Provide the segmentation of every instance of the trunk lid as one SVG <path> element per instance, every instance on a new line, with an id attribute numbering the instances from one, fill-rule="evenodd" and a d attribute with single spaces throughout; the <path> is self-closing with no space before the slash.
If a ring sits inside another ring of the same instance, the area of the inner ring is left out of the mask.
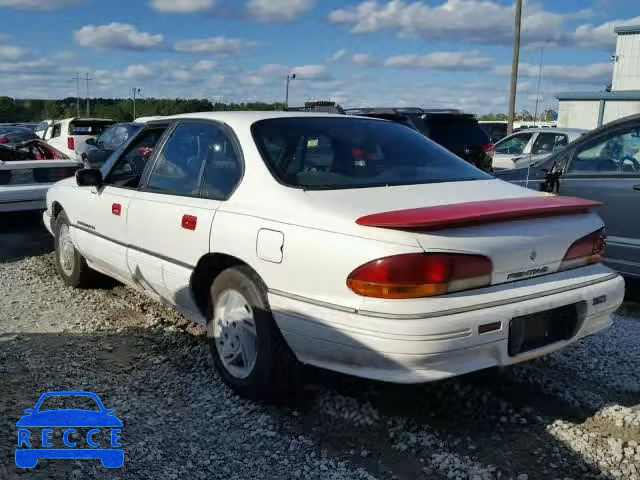
<path id="1" fill-rule="evenodd" d="M 577 240 L 601 227 L 602 222 L 597 215 L 588 211 L 597 204 L 586 201 L 578 201 L 575 208 L 549 216 L 540 216 L 552 212 L 545 212 L 524 218 L 484 218 L 481 223 L 468 223 L 436 229 L 418 224 L 400 224 L 381 227 L 360 224 L 360 233 L 365 237 L 372 230 L 389 232 L 388 241 L 414 240 L 425 252 L 452 252 L 482 255 L 489 257 L 493 264 L 492 284 L 496 284 L 538 276 L 557 271 L 569 247 Z M 543 201 L 563 197 L 552 197 L 497 180 L 476 181 L 361 189 L 306 192 L 316 205 L 322 208 L 336 209 L 356 224 L 360 218 L 382 213 L 433 207 L 459 206 L 471 202 L 492 202 L 498 200 L 514 201 L 527 204 Z"/>

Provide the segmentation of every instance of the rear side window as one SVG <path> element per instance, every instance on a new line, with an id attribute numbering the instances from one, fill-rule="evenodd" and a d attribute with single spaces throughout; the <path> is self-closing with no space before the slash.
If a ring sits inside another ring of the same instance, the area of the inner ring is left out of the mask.
<path id="1" fill-rule="evenodd" d="M 567 135 L 563 134 L 548 133 L 544 132 L 545 133 L 539 133 L 532 147 L 531 152 L 533 154 L 539 154 L 550 153 L 564 148 L 568 143 L 568 139 Z"/>
<path id="2" fill-rule="evenodd" d="M 202 180 L 205 179 L 203 195 L 212 198 L 223 199 L 230 193 L 239 178 L 238 162 L 233 147 L 219 127 L 213 124 L 198 122 L 200 123 L 181 123 L 175 128 L 158 157 L 148 181 L 147 189 L 155 192 L 183 196 L 200 196 Z"/>
<path id="3" fill-rule="evenodd" d="M 362 118 L 314 117 L 310 118 L 285 118 L 262 120 L 252 125 L 252 132 L 257 145 L 267 165 L 278 180 L 286 185 L 308 189 L 333 189 L 415 184 L 483 179 L 491 178 L 466 162 L 432 142 L 419 133 L 400 124 Z"/>

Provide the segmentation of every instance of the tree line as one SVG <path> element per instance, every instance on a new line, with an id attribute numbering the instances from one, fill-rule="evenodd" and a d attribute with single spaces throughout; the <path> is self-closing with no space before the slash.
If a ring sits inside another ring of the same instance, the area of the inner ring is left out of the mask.
<path id="1" fill-rule="evenodd" d="M 205 99 L 164 99 L 147 98 L 135 100 L 136 117 L 149 116 L 166 116 L 193 112 L 231 110 L 235 111 L 244 110 L 283 110 L 283 103 L 248 102 L 236 103 L 213 103 Z M 59 100 L 25 99 L 14 99 L 10 97 L 0 96 L 0 123 L 25 122 L 35 122 L 47 119 L 59 119 L 77 116 L 77 107 L 76 98 L 71 97 Z M 92 98 L 90 102 L 90 117 L 105 118 L 110 118 L 118 122 L 133 121 L 133 101 L 128 99 Z M 80 104 L 80 110 L 81 116 L 86 116 L 86 99 L 81 99 Z"/>

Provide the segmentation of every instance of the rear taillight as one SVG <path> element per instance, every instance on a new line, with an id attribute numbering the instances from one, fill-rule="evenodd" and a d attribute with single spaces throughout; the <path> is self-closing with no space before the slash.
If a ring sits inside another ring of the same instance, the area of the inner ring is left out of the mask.
<path id="1" fill-rule="evenodd" d="M 68 137 L 67 140 L 67 146 L 69 150 L 74 151 L 75 149 L 75 141 L 74 137 Z"/>
<path id="2" fill-rule="evenodd" d="M 481 148 L 484 154 L 485 153 L 490 154 L 494 154 L 495 152 L 496 147 L 495 146 L 493 143 L 489 143 L 482 146 Z"/>
<path id="3" fill-rule="evenodd" d="M 5 144 L 10 143 L 10 140 L 8 138 L 4 137 L 0 137 L 0 144 Z"/>
<path id="4" fill-rule="evenodd" d="M 567 270 L 591 264 L 598 263 L 602 260 L 606 243 L 606 236 L 605 229 L 602 228 L 578 240 L 571 245 L 565 255 L 561 265 L 560 270 Z"/>
<path id="5" fill-rule="evenodd" d="M 418 253 L 392 256 L 374 260 L 359 267 L 350 274 L 347 280 L 348 287 L 358 295 L 370 297 L 392 299 L 405 299 L 427 297 L 458 291 L 487 286 L 491 284 L 492 264 L 489 258 L 477 255 L 434 253 Z"/>

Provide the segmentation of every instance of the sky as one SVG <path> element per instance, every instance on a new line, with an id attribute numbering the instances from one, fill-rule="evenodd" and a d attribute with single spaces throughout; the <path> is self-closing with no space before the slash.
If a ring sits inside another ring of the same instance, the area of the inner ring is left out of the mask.
<path id="1" fill-rule="evenodd" d="M 297 74 L 290 84 L 290 105 L 301 105 L 304 101 L 331 99 L 346 107 L 369 106 L 412 106 L 461 109 L 480 114 L 506 111 L 512 55 L 514 3 L 505 0 L 27 0 L 0 0 L 0 94 L 18 98 L 62 98 L 76 95 L 76 73 L 91 75 L 90 96 L 126 98 L 133 87 L 140 88 L 142 97 L 199 98 L 225 102 L 256 101 L 284 101 L 287 73 Z M 612 79 L 611 55 L 615 52 L 615 25 L 640 25 L 640 10 L 630 0 L 525 0 L 517 109 L 534 110 L 541 53 L 543 62 L 539 110 L 557 106 L 554 94 L 561 91 L 601 91 Z M 86 96 L 86 82 L 81 83 L 81 97 Z"/>

